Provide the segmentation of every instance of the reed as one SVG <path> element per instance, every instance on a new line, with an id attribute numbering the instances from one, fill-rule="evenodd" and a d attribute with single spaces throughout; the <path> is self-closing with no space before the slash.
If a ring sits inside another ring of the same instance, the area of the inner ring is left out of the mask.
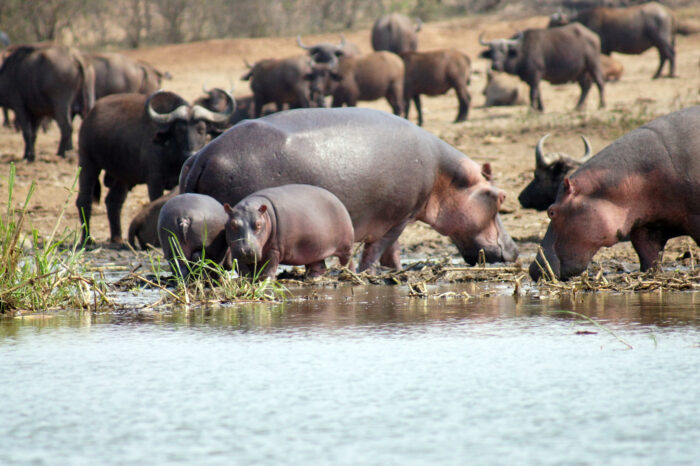
<path id="1" fill-rule="evenodd" d="M 32 312 L 57 309 L 96 309 L 107 301 L 105 282 L 88 273 L 83 256 L 84 251 L 79 245 L 76 233 L 66 230 L 59 234 L 59 227 L 69 201 L 74 197 L 78 176 L 76 177 L 50 236 L 45 239 L 41 238 L 35 228 L 24 229 L 28 214 L 30 201 L 36 189 L 36 183 L 32 182 L 26 198 L 19 208 L 15 208 L 13 201 L 16 172 L 15 164 L 10 164 L 8 183 L 8 196 L 5 213 L 0 218 L 0 314 L 9 315 L 28 311 Z"/>

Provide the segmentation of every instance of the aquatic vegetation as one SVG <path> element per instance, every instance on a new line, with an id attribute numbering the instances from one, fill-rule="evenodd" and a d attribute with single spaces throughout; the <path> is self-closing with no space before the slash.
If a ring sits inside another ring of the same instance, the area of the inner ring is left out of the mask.
<path id="1" fill-rule="evenodd" d="M 227 270 L 221 265 L 206 257 L 206 251 L 203 251 L 202 259 L 196 262 L 185 260 L 181 246 L 174 236 L 170 238 L 172 250 L 175 254 L 174 269 L 172 275 L 167 278 L 163 265 L 162 257 L 158 251 L 152 249 L 148 253 L 148 259 L 154 279 L 151 279 L 132 273 L 133 278 L 144 284 L 161 289 L 164 293 L 164 301 L 168 301 L 186 305 L 236 301 L 277 301 L 284 300 L 288 294 L 287 288 L 278 281 L 267 278 L 260 280 L 260 270 L 251 278 L 238 276 L 235 272 L 236 265 L 234 260 L 234 271 Z M 183 265 L 187 270 L 180 270 Z"/>
<path id="2" fill-rule="evenodd" d="M 8 195 L 6 212 L 0 218 L 0 314 L 13 314 L 20 311 L 34 311 L 59 308 L 83 309 L 96 308 L 107 300 L 104 281 L 90 275 L 83 259 L 83 250 L 79 245 L 75 233 L 67 231 L 59 234 L 58 229 L 69 201 L 74 196 L 77 174 L 65 203 L 48 238 L 41 238 L 35 227 L 26 232 L 23 228 L 28 216 L 30 200 L 36 188 L 36 182 L 32 183 L 24 203 L 17 209 L 13 204 L 13 196 L 16 172 L 15 166 L 11 163 L 8 181 Z"/>

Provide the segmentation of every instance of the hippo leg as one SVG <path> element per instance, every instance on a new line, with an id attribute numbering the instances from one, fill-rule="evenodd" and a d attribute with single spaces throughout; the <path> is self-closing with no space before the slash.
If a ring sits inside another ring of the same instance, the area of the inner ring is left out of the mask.
<path id="1" fill-rule="evenodd" d="M 317 277 L 322 275 L 326 273 L 327 269 L 326 265 L 324 260 L 305 265 L 305 277 L 310 278 Z"/>
<path id="2" fill-rule="evenodd" d="M 387 249 L 391 251 L 395 249 L 398 250 L 398 238 L 408 223 L 410 221 L 404 221 L 391 229 L 380 239 L 372 243 L 366 243 L 363 252 L 358 271 L 361 272 L 365 270 L 382 256 Z M 396 264 L 396 253 L 394 250 L 387 258 L 387 263 L 391 263 L 394 268 L 400 269 L 400 264 Z"/>
<path id="3" fill-rule="evenodd" d="M 643 228 L 636 228 L 630 232 L 630 238 L 633 246 L 639 257 L 641 271 L 645 271 L 652 267 L 660 258 L 660 254 L 663 250 L 666 243 L 669 237 L 665 232 L 659 229 Z"/>
<path id="4" fill-rule="evenodd" d="M 260 267 L 264 267 L 260 274 L 261 278 L 267 278 L 274 279 L 276 276 L 277 270 L 280 263 L 280 258 L 279 253 L 273 251 L 270 255 L 269 259 L 264 264 L 260 264 Z"/>
<path id="5" fill-rule="evenodd" d="M 398 241 L 396 241 L 386 248 L 384 252 L 379 259 L 380 265 L 397 270 L 401 270 L 400 255 L 400 245 Z"/>
<path id="6" fill-rule="evenodd" d="M 111 186 L 105 199 L 108 219 L 110 227 L 110 242 L 113 243 L 119 244 L 123 243 L 122 236 L 121 221 L 120 217 L 122 208 L 128 192 L 128 186 L 122 182 L 115 180 L 112 186 Z"/>

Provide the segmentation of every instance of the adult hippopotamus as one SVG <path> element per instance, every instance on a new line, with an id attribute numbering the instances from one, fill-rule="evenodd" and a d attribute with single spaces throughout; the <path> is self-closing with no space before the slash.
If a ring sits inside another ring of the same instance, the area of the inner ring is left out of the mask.
<path id="1" fill-rule="evenodd" d="M 325 273 L 325 258 L 336 255 L 344 266 L 350 263 L 354 238 L 352 222 L 346 208 L 337 197 L 325 189 L 309 185 L 290 184 L 258 191 L 246 197 L 233 207 L 225 203 L 224 208 L 229 217 L 226 226 L 226 239 L 232 259 L 237 261 L 239 275 L 246 275 L 254 272 L 258 266 L 262 269 L 261 275 L 274 278 L 279 264 L 296 265 L 306 265 L 306 276 L 316 276 Z"/>
<path id="2" fill-rule="evenodd" d="M 404 119 L 381 111 L 357 108 L 335 108 L 331 109 L 297 109 L 239 123 L 197 153 L 182 171 L 181 192 L 197 192 L 234 205 L 246 196 L 261 189 L 288 184 L 310 184 L 324 188 L 336 195 L 347 208 L 353 223 L 356 241 L 366 243 L 358 270 L 365 270 L 383 254 L 383 264 L 399 268 L 396 241 L 408 223 L 421 220 L 453 240 L 467 263 L 477 263 L 480 248 L 484 250 L 487 262 L 512 261 L 518 256 L 517 248 L 497 215 L 506 193 L 492 185 L 490 164 L 479 165 L 440 139 Z"/>
<path id="3" fill-rule="evenodd" d="M 222 204 L 208 196 L 199 194 L 187 193 L 177 195 L 169 200 L 162 206 L 158 219 L 158 235 L 164 254 L 170 265 L 172 272 L 185 278 L 189 275 L 190 269 L 186 261 L 196 262 L 206 257 L 228 269 L 232 267 L 225 236 L 225 227 L 228 217 Z M 174 239 L 178 241 L 181 254 L 173 250 Z"/>
<path id="4" fill-rule="evenodd" d="M 627 239 L 631 240 L 640 260 L 641 270 L 649 269 L 659 257 L 668 239 L 689 234 L 696 242 L 700 241 L 700 124 L 700 105 L 668 114 L 634 130 L 615 141 L 585 163 L 561 184 L 555 203 L 547 210 L 551 220 L 542 243 L 544 255 L 556 276 L 567 279 L 584 271 L 597 250 Z M 536 280 L 542 275 L 543 259 L 539 254 L 530 266 L 530 276 Z"/>

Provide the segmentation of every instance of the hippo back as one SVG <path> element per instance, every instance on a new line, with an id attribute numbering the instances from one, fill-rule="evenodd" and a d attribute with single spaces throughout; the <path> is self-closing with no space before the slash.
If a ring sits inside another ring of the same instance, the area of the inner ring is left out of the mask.
<path id="1" fill-rule="evenodd" d="M 336 195 L 346 207 L 353 221 L 356 240 L 377 240 L 398 222 L 412 220 L 423 207 L 435 181 L 439 166 L 446 164 L 454 166 L 471 160 L 436 137 L 401 118 L 383 112 L 367 109 L 345 108 L 341 109 L 298 109 L 239 123 L 200 151 L 191 162 L 187 175 L 181 181 L 182 192 L 196 192 L 209 195 L 220 201 L 234 205 L 246 196 L 261 189 L 288 184 L 309 184 L 324 188 Z"/>

